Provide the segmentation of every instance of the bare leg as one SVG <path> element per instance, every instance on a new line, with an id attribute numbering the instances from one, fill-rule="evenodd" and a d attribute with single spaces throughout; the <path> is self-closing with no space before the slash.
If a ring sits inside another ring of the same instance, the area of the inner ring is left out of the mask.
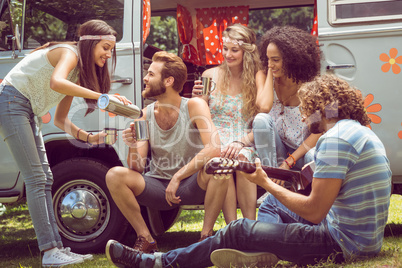
<path id="1" fill-rule="evenodd" d="M 257 186 L 243 177 L 237 171 L 236 176 L 236 184 L 237 196 L 239 204 L 240 207 L 244 218 L 249 218 L 247 219 L 255 220 L 256 218 L 256 213 L 257 191 Z"/>
<path id="2" fill-rule="evenodd" d="M 222 210 L 223 212 L 226 224 L 228 224 L 232 221 L 236 220 L 237 218 L 237 204 L 236 191 L 233 177 L 232 175 L 228 182 L 228 188 L 225 200 L 223 206 Z"/>
<path id="3" fill-rule="evenodd" d="M 203 171 L 198 174 L 197 181 L 201 189 L 206 190 L 206 193 L 204 203 L 205 210 L 203 227 L 201 232 L 201 236 L 207 235 L 210 230 L 212 230 L 222 208 L 225 199 L 228 186 L 228 181 L 226 178 L 222 178 L 214 179 L 212 175 L 208 175 Z"/>
<path id="4" fill-rule="evenodd" d="M 142 193 L 145 187 L 145 181 L 141 174 L 133 170 L 123 167 L 113 167 L 108 172 L 106 176 L 106 182 L 109 190 L 114 201 L 122 213 L 135 230 L 138 236 L 142 236 L 146 238 L 149 243 L 154 241 L 146 224 L 141 214 L 140 206 L 135 197 Z"/>

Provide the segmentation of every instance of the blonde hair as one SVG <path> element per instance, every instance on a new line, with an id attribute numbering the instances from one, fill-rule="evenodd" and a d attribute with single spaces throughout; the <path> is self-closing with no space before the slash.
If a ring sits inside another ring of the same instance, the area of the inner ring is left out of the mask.
<path id="1" fill-rule="evenodd" d="M 258 49 L 256 45 L 256 36 L 253 30 L 241 24 L 235 24 L 226 28 L 222 34 L 223 37 L 230 38 L 231 40 L 242 41 L 244 42 L 238 45 L 243 51 L 243 67 L 241 76 L 242 84 L 242 99 L 243 103 L 242 112 L 242 116 L 246 121 L 255 116 L 258 112 L 257 106 L 255 105 L 257 93 L 256 82 L 255 77 L 257 72 L 262 69 Z M 221 94 L 224 94 L 229 86 L 229 82 L 231 77 L 231 73 L 225 60 L 219 67 L 224 72 L 223 79 L 219 80 L 218 88 L 220 88 Z"/>

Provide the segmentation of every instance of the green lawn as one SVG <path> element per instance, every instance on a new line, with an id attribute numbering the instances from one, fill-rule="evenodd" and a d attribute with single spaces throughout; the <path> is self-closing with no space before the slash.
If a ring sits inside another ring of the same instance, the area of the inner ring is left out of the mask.
<path id="1" fill-rule="evenodd" d="M 10 268 L 17 267 L 40 267 L 40 261 L 39 252 L 33 228 L 25 202 L 20 202 L 11 206 L 7 206 L 7 210 L 5 214 L 0 217 L 0 267 Z M 365 261 L 351 263 L 335 264 L 329 262 L 321 263 L 311 267 L 332 267 L 343 268 L 366 267 L 391 268 L 402 267 L 402 196 L 394 194 L 391 198 L 391 204 L 388 223 L 385 232 L 385 236 L 383 248 L 378 257 Z M 179 247 L 185 246 L 195 242 L 199 239 L 203 216 L 203 211 L 183 211 L 179 219 L 173 227 L 165 234 L 157 238 L 158 244 L 161 251 L 165 251 Z M 69 266 L 70 267 L 114 267 L 107 262 L 105 254 L 95 254 L 94 260 L 86 262 L 82 264 Z M 225 226 L 222 214 L 220 215 L 214 229 L 217 230 Z M 280 261 L 276 267 L 298 267 L 291 263 Z"/>

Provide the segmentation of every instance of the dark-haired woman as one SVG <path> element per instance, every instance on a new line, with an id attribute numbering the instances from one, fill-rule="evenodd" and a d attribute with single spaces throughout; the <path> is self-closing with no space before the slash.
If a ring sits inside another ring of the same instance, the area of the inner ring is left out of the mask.
<path id="1" fill-rule="evenodd" d="M 42 267 L 59 266 L 76 263 L 93 258 L 90 254 L 84 255 L 72 253 L 69 248 L 64 248 L 57 227 L 53 209 L 51 192 L 53 177 L 48 163 L 41 131 L 41 118 L 53 107 L 57 105 L 53 124 L 80 140 L 95 144 L 102 143 L 106 133 L 90 134 L 74 125 L 67 116 L 74 96 L 85 98 L 88 104 L 87 114 L 93 110 L 94 105 L 101 94 L 106 93 L 110 90 L 110 77 L 107 64 L 109 57 L 115 59 L 115 52 L 116 34 L 115 30 L 102 20 L 91 20 L 81 25 L 78 33 L 81 39 L 77 42 L 48 43 L 29 54 L 10 71 L 0 85 L 0 134 L 7 144 L 17 164 L 25 183 L 28 207 L 32 219 L 40 250 L 44 252 Z M 125 97 L 119 97 L 125 104 L 130 103 Z"/>
<path id="2" fill-rule="evenodd" d="M 274 88 L 274 99 L 272 107 L 269 113 L 259 113 L 254 120 L 253 125 L 254 142 L 263 165 L 288 169 L 295 168 L 300 169 L 307 163 L 313 160 L 313 154 L 308 151 L 315 146 L 320 134 L 311 134 L 307 126 L 302 120 L 299 108 L 300 102 L 297 93 L 302 83 L 310 81 L 320 73 L 320 51 L 315 38 L 305 31 L 289 26 L 274 27 L 266 32 L 262 38 L 260 45 L 260 51 L 261 59 L 267 75 L 266 79 L 274 82 L 269 84 Z"/>

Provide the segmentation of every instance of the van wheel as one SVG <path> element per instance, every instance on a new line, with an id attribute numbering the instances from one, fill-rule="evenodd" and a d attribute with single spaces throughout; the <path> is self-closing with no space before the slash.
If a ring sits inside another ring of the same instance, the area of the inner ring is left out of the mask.
<path id="1" fill-rule="evenodd" d="M 105 176 L 109 168 L 104 163 L 88 158 L 74 158 L 76 159 L 67 160 L 55 165 L 52 169 L 54 177 L 53 194 L 53 206 L 57 223 L 64 247 L 71 247 L 76 253 L 98 252 L 103 251 L 108 240 L 111 239 L 119 240 L 123 238 L 128 226 L 127 222 L 112 199 L 106 185 Z"/>

